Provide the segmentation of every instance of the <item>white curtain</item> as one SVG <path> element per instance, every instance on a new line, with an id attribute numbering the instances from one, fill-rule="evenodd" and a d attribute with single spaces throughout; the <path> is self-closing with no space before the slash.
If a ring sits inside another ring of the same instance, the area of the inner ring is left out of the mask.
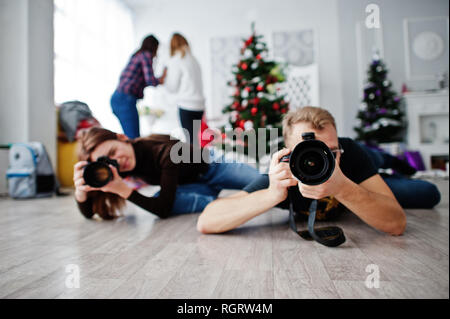
<path id="1" fill-rule="evenodd" d="M 55 36 L 54 40 L 55 60 L 55 103 L 60 103 L 75 99 L 87 103 L 96 117 L 104 127 L 118 132 L 122 131 L 119 122 L 112 113 L 110 105 L 110 98 L 118 83 L 120 73 L 125 66 L 134 49 L 134 36 L 131 10 L 119 0 L 55 0 L 54 26 Z"/>

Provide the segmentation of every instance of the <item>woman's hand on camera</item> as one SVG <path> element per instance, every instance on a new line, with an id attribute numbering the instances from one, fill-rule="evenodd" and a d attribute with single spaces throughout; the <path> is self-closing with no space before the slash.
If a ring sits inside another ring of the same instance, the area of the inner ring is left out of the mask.
<path id="1" fill-rule="evenodd" d="M 84 167 L 89 163 L 86 161 L 79 161 L 81 162 L 77 162 L 74 166 L 74 174 L 73 178 L 75 189 L 75 197 L 78 202 L 82 202 L 86 201 L 87 197 L 87 192 L 97 189 L 95 189 L 87 185 L 85 185 L 85 182 L 83 176 Z"/>
<path id="2" fill-rule="evenodd" d="M 289 187 L 297 185 L 298 181 L 294 178 L 289 167 L 289 164 L 285 162 L 280 162 L 281 158 L 286 155 L 290 153 L 289 149 L 284 148 L 273 155 L 271 161 L 269 172 L 269 179 L 270 183 L 269 188 L 271 196 L 274 196 L 274 200 L 278 203 L 282 202 L 287 198 L 288 192 Z"/>
<path id="3" fill-rule="evenodd" d="M 103 187 L 99 188 L 92 187 L 86 184 L 83 175 L 84 167 L 89 163 L 86 161 L 81 161 L 76 163 L 74 167 L 74 179 L 73 177 L 75 188 L 75 197 L 78 202 L 82 202 L 86 201 L 87 197 L 87 193 L 91 191 L 98 191 L 114 193 L 126 199 L 129 197 L 133 190 L 125 184 L 119 174 L 115 166 L 109 165 L 113 173 L 113 180 Z"/>
<path id="4" fill-rule="evenodd" d="M 113 173 L 113 178 L 109 183 L 104 186 L 100 188 L 94 188 L 90 187 L 91 190 L 95 190 L 105 192 L 113 193 L 118 195 L 126 199 L 130 196 L 133 190 L 133 189 L 128 186 L 123 180 L 119 174 L 116 167 L 110 164 L 109 167 Z"/>

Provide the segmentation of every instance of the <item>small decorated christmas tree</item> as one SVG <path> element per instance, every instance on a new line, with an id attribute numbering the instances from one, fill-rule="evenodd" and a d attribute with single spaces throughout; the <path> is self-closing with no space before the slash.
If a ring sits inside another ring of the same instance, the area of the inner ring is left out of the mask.
<path id="1" fill-rule="evenodd" d="M 404 113 L 402 109 L 401 98 L 391 89 L 392 83 L 387 78 L 388 69 L 376 53 L 372 62 L 369 67 L 368 74 L 368 81 L 364 89 L 364 94 L 362 107 L 358 112 L 357 117 L 359 120 L 359 125 L 353 129 L 357 132 L 357 140 L 363 141 L 369 144 L 376 145 L 380 143 L 395 142 L 403 141 L 403 133 L 405 128 Z"/>
<path id="2" fill-rule="evenodd" d="M 250 147 L 258 149 L 258 145 L 249 145 L 252 142 L 235 140 L 227 138 L 230 131 L 245 131 L 254 130 L 255 134 L 258 135 L 258 128 L 278 128 L 278 136 L 277 140 L 281 140 L 281 127 L 282 115 L 288 111 L 288 104 L 285 100 L 283 95 L 279 94 L 279 84 L 285 81 L 280 65 L 274 61 L 268 60 L 267 55 L 268 51 L 262 35 L 257 35 L 252 24 L 252 35 L 247 39 L 243 39 L 243 43 L 240 60 L 233 68 L 234 80 L 227 84 L 233 88 L 234 93 L 231 97 L 231 103 L 224 108 L 223 113 L 229 114 L 229 122 L 222 130 L 222 145 L 224 149 L 227 144 L 235 151 L 243 150 L 246 155 Z M 266 150 L 269 151 L 270 147 L 269 131 L 265 130 L 267 135 L 266 142 Z M 255 161 L 259 163 L 258 155 L 256 155 Z M 256 144 L 260 140 L 257 135 Z"/>

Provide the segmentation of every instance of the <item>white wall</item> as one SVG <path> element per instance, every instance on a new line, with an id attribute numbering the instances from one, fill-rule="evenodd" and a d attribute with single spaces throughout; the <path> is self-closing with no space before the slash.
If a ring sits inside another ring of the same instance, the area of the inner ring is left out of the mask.
<path id="1" fill-rule="evenodd" d="M 0 143 L 4 144 L 13 142 L 34 141 L 40 141 L 44 143 L 50 155 L 54 166 L 56 162 L 56 119 L 53 95 L 53 0 L 0 0 L 0 41 L 1 45 L 0 54 Z"/>
<path id="2" fill-rule="evenodd" d="M 358 77 L 356 31 L 356 23 L 366 19 L 365 7 L 370 3 L 379 4 L 384 52 L 384 60 L 389 70 L 388 77 L 393 83 L 393 87 L 400 95 L 403 82 L 411 89 L 420 90 L 428 89 L 437 87 L 436 81 L 407 81 L 405 62 L 403 23 L 403 18 L 448 16 L 449 8 L 449 0 L 431 0 L 427 1 L 419 0 L 340 0 L 338 4 L 339 16 L 339 35 L 342 53 L 341 58 L 342 74 L 341 78 L 345 113 L 344 117 L 344 127 L 346 135 L 354 136 L 353 127 L 356 123 L 356 116 L 362 94 Z M 442 66 L 443 71 L 448 70 L 448 62 Z M 366 64 L 364 71 L 368 68 Z"/>
<path id="3" fill-rule="evenodd" d="M 5 143 L 18 141 L 26 139 L 28 134 L 28 127 L 27 104 L 28 96 L 27 92 L 28 88 L 27 81 L 27 43 L 28 25 L 27 21 L 28 1 L 21 0 L 17 1 L 4 0 L 0 0 L 0 41 L 1 45 L 0 56 L 0 139 L 1 143 Z"/>
<path id="4" fill-rule="evenodd" d="M 133 5 L 135 16 L 136 47 L 149 32 L 155 34 L 163 45 L 167 45 L 173 32 L 177 31 L 185 35 L 191 45 L 193 53 L 198 59 L 202 67 L 207 105 L 207 117 L 214 117 L 220 115 L 223 105 L 211 105 L 211 70 L 210 39 L 214 37 L 226 36 L 250 36 L 250 22 L 255 20 L 257 32 L 264 35 L 266 41 L 270 44 L 273 31 L 292 31 L 313 27 L 318 34 L 319 48 L 321 106 L 330 110 L 336 117 L 338 125 L 343 124 L 342 110 L 340 52 L 337 0 L 326 0 L 316 1 L 306 0 L 264 1 L 254 0 L 242 1 L 238 0 L 222 1 L 198 0 L 189 1 L 179 0 L 166 1 L 162 0 L 152 1 L 127 1 Z"/>

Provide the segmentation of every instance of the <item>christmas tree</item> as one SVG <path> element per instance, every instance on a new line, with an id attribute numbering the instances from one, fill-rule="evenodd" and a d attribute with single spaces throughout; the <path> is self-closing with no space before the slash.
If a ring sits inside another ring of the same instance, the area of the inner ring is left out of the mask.
<path id="1" fill-rule="evenodd" d="M 224 107 L 223 112 L 229 115 L 228 123 L 222 130 L 222 145 L 224 149 L 228 148 L 234 151 L 241 151 L 250 156 L 249 149 L 259 149 L 258 143 L 263 140 L 258 134 L 266 134 L 265 143 L 265 153 L 269 152 L 271 143 L 269 130 L 262 131 L 258 128 L 278 129 L 276 143 L 281 144 L 282 140 L 281 123 L 282 117 L 288 110 L 288 104 L 285 100 L 283 95 L 279 94 L 279 84 L 285 80 L 280 64 L 268 59 L 268 51 L 262 35 L 257 35 L 252 24 L 252 33 L 249 38 L 244 39 L 239 62 L 233 68 L 234 80 L 227 83 L 233 90 L 230 104 Z M 228 137 L 241 131 L 253 131 L 256 136 L 256 141 L 247 141 Z M 256 152 L 255 160 L 258 164 L 260 159 Z"/>
<path id="2" fill-rule="evenodd" d="M 359 125 L 353 129 L 357 132 L 357 139 L 366 143 L 376 145 L 380 143 L 395 142 L 402 141 L 405 126 L 404 117 L 404 113 L 402 109 L 401 98 L 392 89 L 392 83 L 387 78 L 388 71 L 382 61 L 376 53 L 372 62 L 369 67 L 368 74 L 368 82 L 364 89 L 364 95 L 362 107 L 358 112 L 357 117 L 359 120 Z"/>

